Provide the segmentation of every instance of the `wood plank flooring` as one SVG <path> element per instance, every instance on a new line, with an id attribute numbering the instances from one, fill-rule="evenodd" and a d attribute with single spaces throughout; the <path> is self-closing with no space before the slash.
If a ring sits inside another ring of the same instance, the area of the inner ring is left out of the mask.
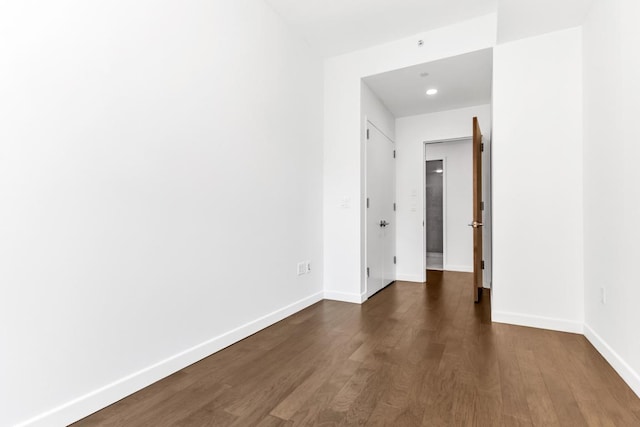
<path id="1" fill-rule="evenodd" d="M 428 285 L 399 282 L 383 290 L 361 306 L 331 301 L 323 301 L 110 406 L 78 422 L 74 426 L 285 426 L 312 425 L 427 426 L 462 425 L 489 426 L 640 426 L 640 401 L 583 336 L 490 323 L 490 294 L 486 291 L 480 304 L 472 304 L 471 274 L 430 271 Z"/>

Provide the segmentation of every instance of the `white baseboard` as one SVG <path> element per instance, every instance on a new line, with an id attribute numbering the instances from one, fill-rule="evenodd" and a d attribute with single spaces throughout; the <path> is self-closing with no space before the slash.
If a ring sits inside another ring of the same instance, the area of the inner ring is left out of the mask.
<path id="1" fill-rule="evenodd" d="M 424 283 L 424 278 L 418 275 L 413 275 L 397 274 L 397 277 L 396 275 L 398 281 L 415 282 L 420 283 Z"/>
<path id="2" fill-rule="evenodd" d="M 141 389 L 229 346 L 293 314 L 322 300 L 325 293 L 319 292 L 250 322 L 244 325 L 202 343 L 94 391 L 19 424 L 14 427 L 53 426 L 68 425 L 101 409 Z"/>
<path id="3" fill-rule="evenodd" d="M 583 334 L 584 328 L 583 323 L 569 320 L 527 315 L 516 313 L 493 311 L 492 314 L 492 321 L 498 323 L 502 323 L 557 331 L 564 332 Z"/>
<path id="4" fill-rule="evenodd" d="M 473 266 L 456 265 L 448 264 L 444 266 L 444 270 L 446 271 L 459 272 L 473 273 Z"/>
<path id="5" fill-rule="evenodd" d="M 336 301 L 352 303 L 361 304 L 368 299 L 365 293 L 359 294 L 351 293 L 347 293 L 336 291 L 324 290 L 324 299 Z"/>
<path id="6" fill-rule="evenodd" d="M 584 326 L 584 335 L 596 349 L 623 379 L 638 397 L 640 397 L 640 373 L 636 372 L 621 356 L 591 328 L 586 323 Z"/>

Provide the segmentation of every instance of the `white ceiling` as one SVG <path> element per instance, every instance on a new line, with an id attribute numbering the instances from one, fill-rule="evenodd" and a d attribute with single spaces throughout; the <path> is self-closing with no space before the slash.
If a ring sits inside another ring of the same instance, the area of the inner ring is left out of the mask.
<path id="1" fill-rule="evenodd" d="M 491 103 L 492 75 L 492 48 L 393 71 L 364 78 L 363 80 L 382 101 L 396 117 L 401 117 L 447 110 Z M 434 96 L 427 96 L 425 91 L 429 88 L 437 88 L 439 92 Z M 426 77 L 421 76 L 422 73 L 429 73 Z"/>
<path id="2" fill-rule="evenodd" d="M 487 14 L 498 13 L 498 39 L 499 43 L 579 25 L 583 22 L 593 0 L 265 0 L 283 19 L 315 49 L 327 57 L 341 54 L 410 36 Z"/>
<path id="3" fill-rule="evenodd" d="M 495 12 L 498 0 L 265 0 L 272 8 L 315 48 L 326 56 L 333 56 L 401 38 Z"/>

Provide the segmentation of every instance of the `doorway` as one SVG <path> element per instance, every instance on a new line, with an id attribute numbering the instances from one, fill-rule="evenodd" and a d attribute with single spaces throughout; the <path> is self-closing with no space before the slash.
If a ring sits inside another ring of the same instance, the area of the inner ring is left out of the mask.
<path id="1" fill-rule="evenodd" d="M 469 273 L 474 272 L 473 253 L 474 242 L 472 229 L 468 225 L 472 221 L 473 203 L 472 137 L 471 136 L 451 139 L 424 141 L 424 160 L 425 198 L 423 218 L 425 225 L 423 229 L 425 269 Z M 442 176 L 442 226 L 438 223 L 437 218 L 434 225 L 432 218 L 429 195 L 431 189 L 429 183 L 438 180 L 437 175 Z M 430 246 L 429 242 L 433 239 L 433 234 L 438 240 L 440 232 L 439 227 L 442 227 L 443 244 L 442 248 L 443 268 L 431 268 Z M 443 160 L 441 168 L 435 168 L 431 174 L 429 168 L 439 164 L 434 162 Z M 469 120 L 469 133 L 471 133 L 471 120 Z"/>
<path id="2" fill-rule="evenodd" d="M 487 49 L 362 78 L 361 113 L 363 118 L 372 118 L 393 135 L 397 152 L 395 181 L 397 196 L 396 224 L 397 280 L 406 282 L 427 283 L 427 269 L 447 273 L 461 274 L 477 283 L 476 255 L 479 244 L 484 250 L 486 257 L 481 265 L 490 268 L 490 163 L 492 51 Z M 479 122 L 485 138 L 486 151 L 480 156 L 487 173 L 480 179 L 474 176 L 476 152 L 474 148 L 474 117 Z M 481 213 L 481 220 L 475 215 L 474 189 L 479 181 L 483 187 L 484 199 L 479 199 L 487 209 Z M 485 287 L 491 285 L 490 271 L 483 270 Z M 444 153 L 441 147 L 450 147 L 452 154 Z M 367 228 L 366 235 L 374 231 Z M 478 239 L 478 233 L 485 239 Z"/>
<path id="3" fill-rule="evenodd" d="M 425 183 L 425 198 L 426 202 L 425 219 L 426 245 L 426 264 L 427 270 L 444 270 L 445 263 L 444 258 L 445 225 L 444 224 L 445 217 L 444 188 L 445 171 L 444 168 L 444 159 L 427 160 L 425 168 L 426 172 Z"/>

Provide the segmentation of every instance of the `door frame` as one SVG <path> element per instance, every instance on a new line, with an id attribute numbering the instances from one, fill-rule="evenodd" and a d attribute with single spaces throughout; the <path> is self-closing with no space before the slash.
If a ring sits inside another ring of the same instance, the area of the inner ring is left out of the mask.
<path id="1" fill-rule="evenodd" d="M 447 159 L 446 155 L 441 157 L 432 159 L 427 161 L 442 161 L 443 177 L 443 193 L 442 212 L 443 220 L 442 224 L 443 246 L 443 272 L 447 263 L 447 182 Z M 424 266 L 425 272 L 427 267 L 426 260 L 428 255 L 427 242 L 427 224 L 426 213 L 427 209 L 426 186 L 427 143 L 424 143 L 423 179 L 424 181 L 423 190 L 424 194 L 423 199 L 424 199 L 423 214 L 423 232 Z"/>

